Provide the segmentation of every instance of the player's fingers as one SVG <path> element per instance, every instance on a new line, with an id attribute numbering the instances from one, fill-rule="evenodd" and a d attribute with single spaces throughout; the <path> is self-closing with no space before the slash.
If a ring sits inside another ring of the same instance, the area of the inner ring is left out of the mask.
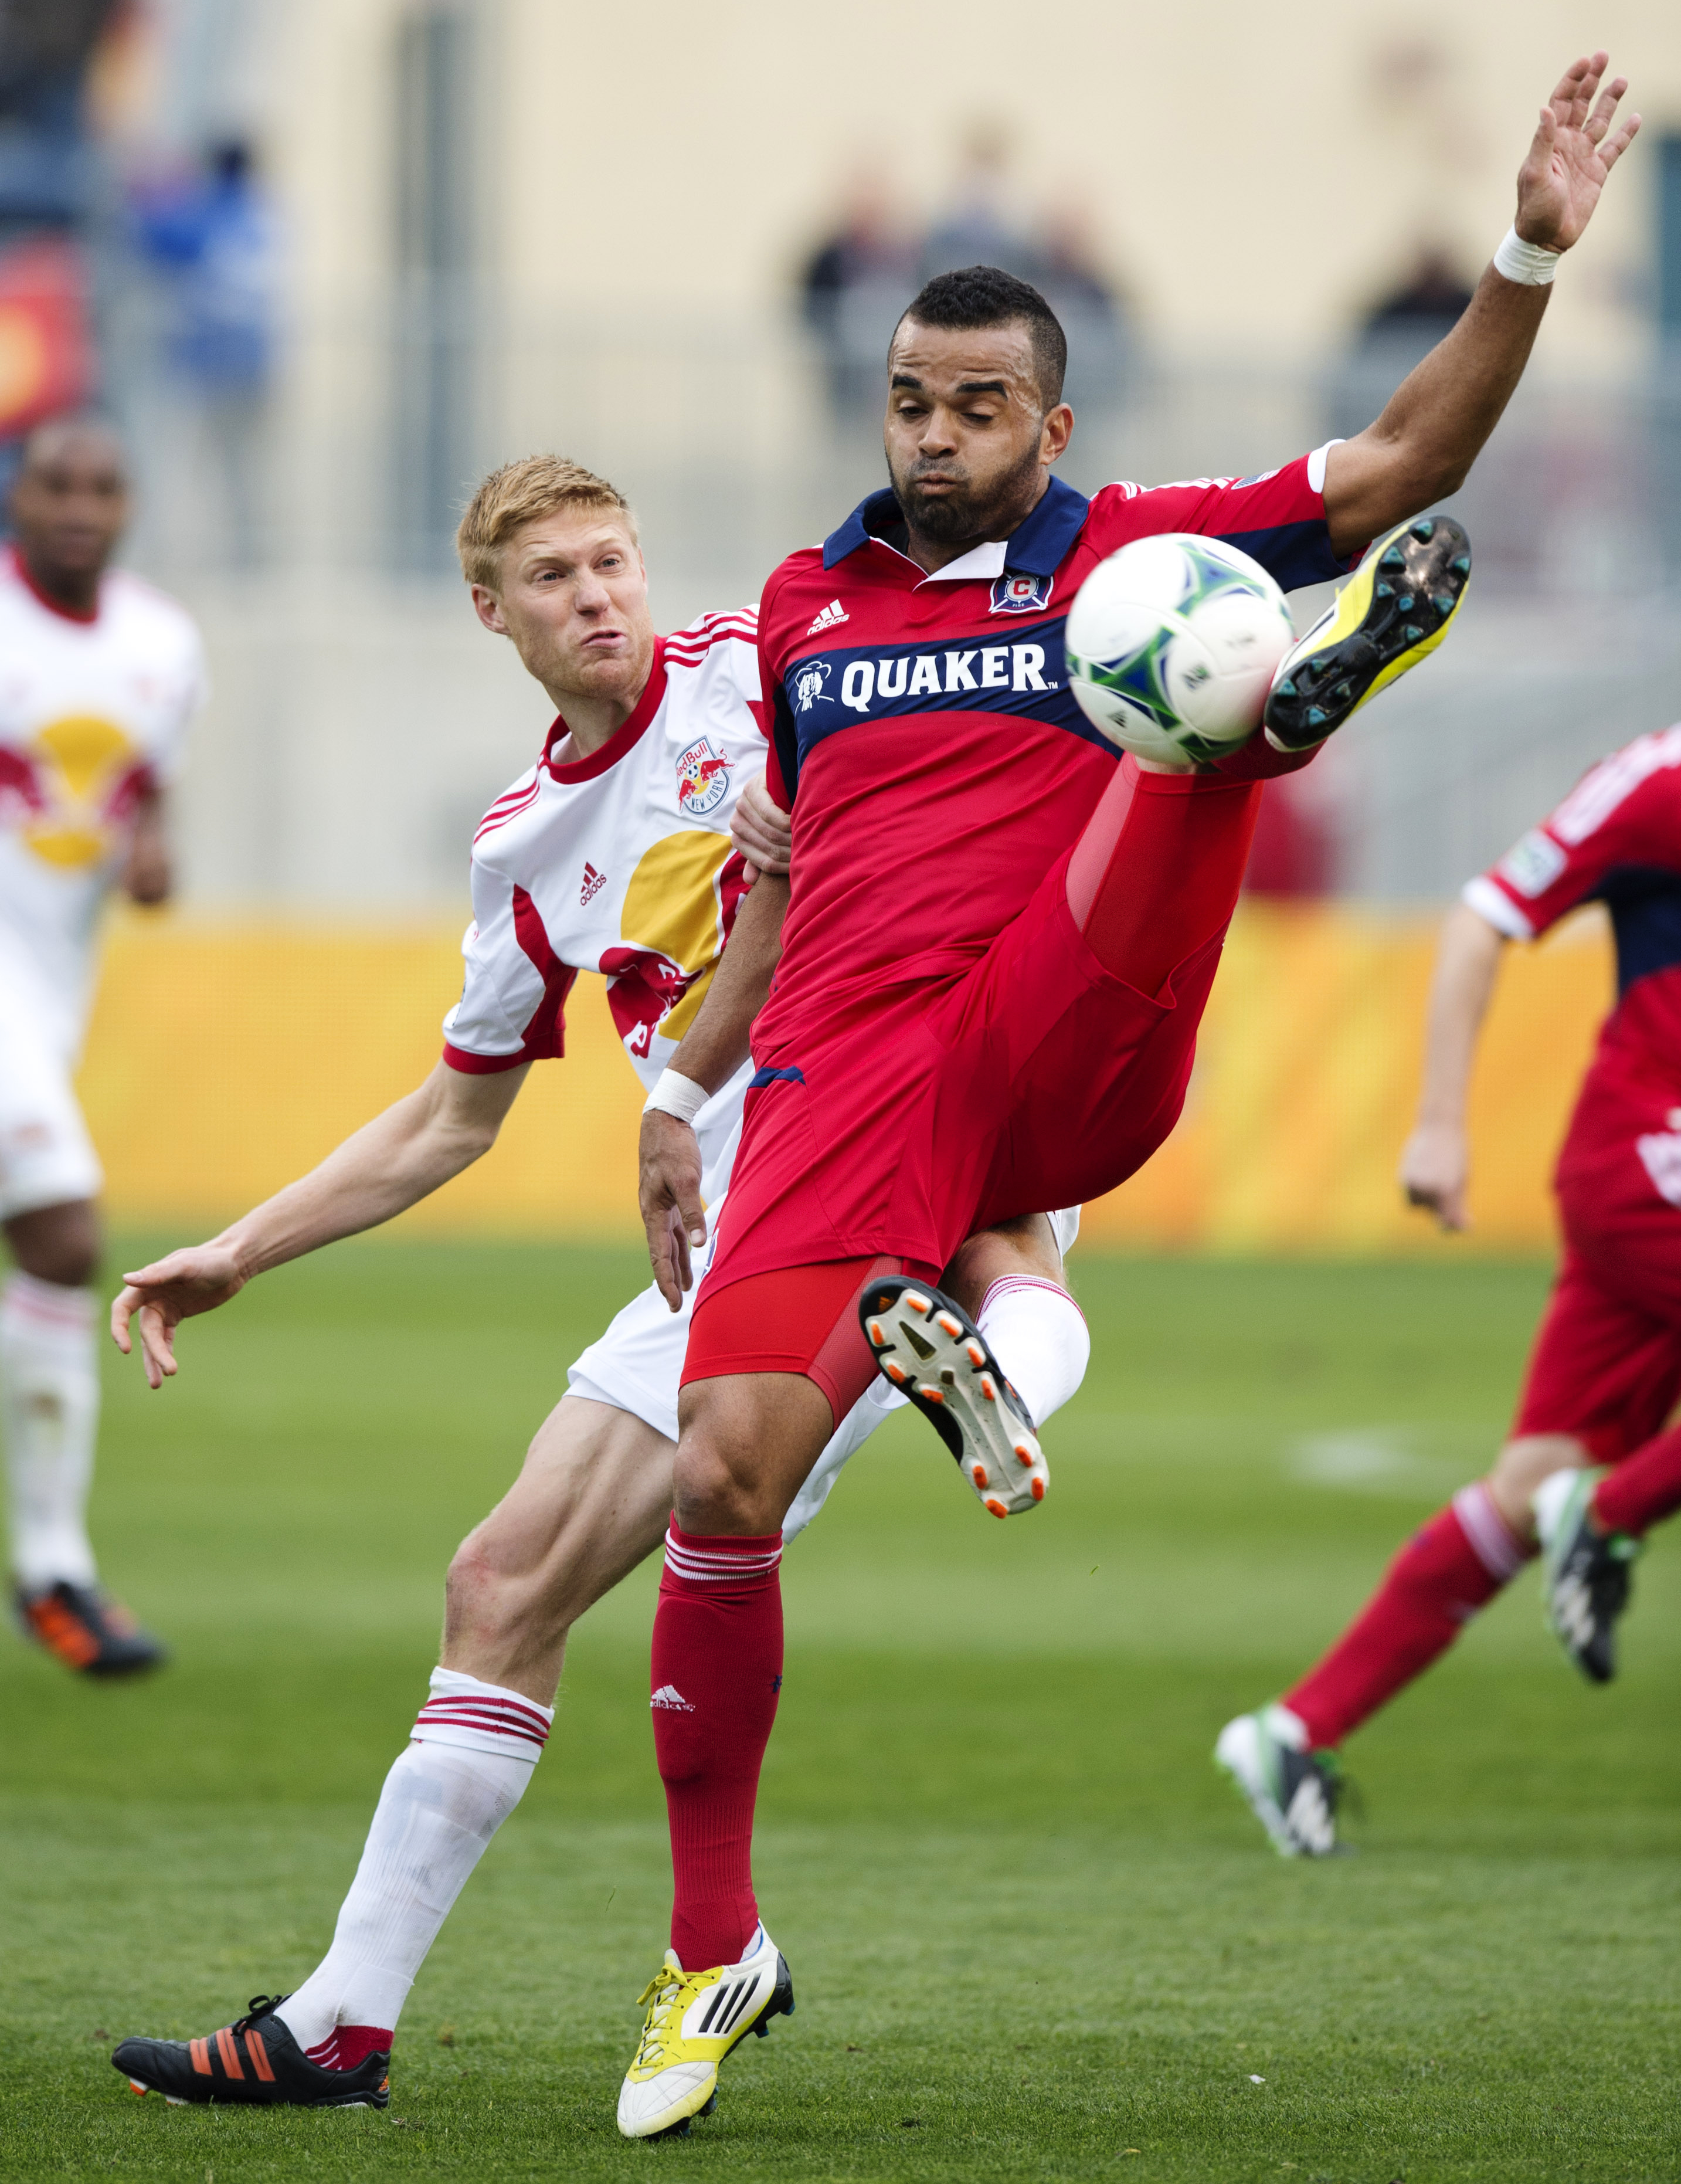
<path id="1" fill-rule="evenodd" d="M 1599 143 L 1609 131 L 1618 103 L 1628 89 L 1627 79 L 1618 78 L 1604 91 L 1584 125 L 1584 132 L 1592 142 Z"/>
<path id="2" fill-rule="evenodd" d="M 131 1354 L 131 1341 L 129 1330 L 130 1318 L 134 1306 L 139 1301 L 136 1293 L 126 1286 L 114 1300 L 110 1309 L 109 1327 L 112 1337 L 120 1351 L 125 1356 Z"/>
<path id="3" fill-rule="evenodd" d="M 175 1377 L 179 1367 L 172 1353 L 171 1334 L 160 1310 L 155 1304 L 142 1305 L 137 1318 L 147 1378 L 151 1389 L 159 1390 L 164 1377 Z"/>
<path id="4" fill-rule="evenodd" d="M 1642 117 L 1637 113 L 1628 118 L 1613 135 L 1600 146 L 1600 163 L 1608 170 L 1628 148 L 1640 128 Z"/>
<path id="5" fill-rule="evenodd" d="M 744 859 L 743 872 L 744 883 L 749 888 L 754 884 L 760 875 L 760 868 L 751 861 Z"/>
<path id="6" fill-rule="evenodd" d="M 708 1234 L 705 1212 L 697 1184 L 686 1184 L 679 1186 L 676 1195 L 677 1212 L 687 1244 L 698 1249 L 704 1246 Z"/>
<path id="7" fill-rule="evenodd" d="M 1585 57 L 1576 61 L 1564 72 L 1552 92 L 1549 103 L 1551 109 L 1561 119 L 1567 116 L 1574 100 L 1578 85 L 1590 65 L 1589 60 Z"/>

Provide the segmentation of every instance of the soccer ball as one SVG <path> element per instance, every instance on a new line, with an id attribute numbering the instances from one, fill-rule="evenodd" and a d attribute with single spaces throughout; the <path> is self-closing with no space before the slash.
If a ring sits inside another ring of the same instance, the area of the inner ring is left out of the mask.
<path id="1" fill-rule="evenodd" d="M 1142 757 L 1177 765 L 1215 760 L 1244 742 L 1260 726 L 1272 679 L 1294 638 L 1289 607 L 1277 584 L 1255 560 L 1228 544 L 1194 534 L 1161 534 L 1133 542 L 1105 560 L 1084 582 L 1066 618 L 1065 644 L 1071 687 L 1083 711 L 1111 741 Z"/>

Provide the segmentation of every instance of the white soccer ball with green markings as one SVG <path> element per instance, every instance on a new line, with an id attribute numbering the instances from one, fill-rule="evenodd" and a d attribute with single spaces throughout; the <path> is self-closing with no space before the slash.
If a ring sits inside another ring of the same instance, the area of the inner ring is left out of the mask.
<path id="1" fill-rule="evenodd" d="M 1195 534 L 1166 533 L 1136 540 L 1107 559 L 1088 577 L 1068 613 L 1064 637 L 1070 685 L 1083 711 L 1111 741 L 1142 757 L 1177 765 L 1211 761 L 1242 744 L 1259 727 L 1273 676 L 1294 639 L 1290 612 L 1281 588 L 1260 565 L 1234 547 Z"/>

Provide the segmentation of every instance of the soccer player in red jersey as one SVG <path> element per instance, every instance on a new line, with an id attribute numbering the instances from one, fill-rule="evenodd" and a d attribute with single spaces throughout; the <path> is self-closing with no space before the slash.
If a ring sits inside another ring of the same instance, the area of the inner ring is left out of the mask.
<path id="1" fill-rule="evenodd" d="M 1523 370 L 1559 253 L 1576 242 L 1635 124 L 1615 121 L 1622 81 L 1599 93 L 1604 54 L 1568 70 L 1544 114 L 1519 177 L 1517 220 L 1463 318 L 1364 433 L 1258 478 L 1105 489 L 1089 502 L 1052 476 L 1074 422 L 1061 398 L 1062 330 L 1036 292 L 991 268 L 938 277 L 911 304 L 892 338 L 885 433 L 890 489 L 868 498 L 821 547 L 791 555 L 765 586 L 758 636 L 773 753 L 766 779 L 793 818 L 793 884 L 774 987 L 756 1025 L 741 1156 L 689 1334 L 671 1531 L 653 1643 L 655 1743 L 670 1814 L 676 1892 L 670 1954 L 654 1982 L 618 2112 L 627 2137 L 681 2128 L 710 2101 L 734 2024 L 787 2000 L 788 1968 L 759 1920 L 749 1862 L 755 1787 L 781 1686 L 780 1520 L 820 1449 L 876 1368 L 910 1368 L 930 1407 L 988 1373 L 984 1346 L 929 1286 L 962 1237 L 991 1221 L 1104 1193 L 1136 1170 L 1172 1128 L 1246 855 L 1261 776 L 1301 760 L 1259 737 L 1214 772 L 1164 772 L 1122 760 L 1073 704 L 1063 666 L 1062 621 L 1085 575 L 1129 539 L 1195 531 L 1240 545 L 1288 587 L 1338 577 L 1367 541 L 1461 482 Z M 1429 521 L 1383 543 L 1366 577 L 1377 660 L 1299 716 L 1268 716 L 1278 742 L 1311 744 L 1452 612 L 1451 567 Z M 644 1202 L 658 1259 L 686 1217 L 682 1123 L 656 1112 L 645 1122 Z M 703 1091 L 741 1049 L 721 1039 L 704 1068 L 681 1049 L 671 1068 Z M 732 1002 L 727 956 L 694 1028 L 714 1037 Z M 1399 622 L 1376 575 L 1390 557 L 1417 613 Z"/>
<path id="2" fill-rule="evenodd" d="M 1336 1746 L 1433 1662 L 1541 1546 L 1548 1552 L 1551 1620 L 1568 1652 L 1595 1681 L 1614 1673 L 1613 1626 L 1627 1600 L 1629 1563 L 1646 1529 L 1681 1504 L 1681 1429 L 1665 1428 L 1681 1392 L 1681 726 L 1639 738 L 1592 770 L 1550 816 L 1467 889 L 1445 923 L 1433 984 L 1422 1103 L 1400 1167 L 1406 1195 L 1456 1232 L 1468 1226 L 1467 1104 L 1478 1035 L 1509 941 L 1533 939 L 1587 901 L 1607 905 L 1615 934 L 1619 997 L 1600 1032 L 1555 1173 L 1566 1251 L 1536 1341 L 1511 1433 L 1487 1478 L 1462 1490 L 1400 1550 L 1372 1601 L 1323 1659 L 1277 1703 L 1227 1724 L 1216 1751 L 1283 1855 L 1322 1855 L 1335 1848 Z"/>

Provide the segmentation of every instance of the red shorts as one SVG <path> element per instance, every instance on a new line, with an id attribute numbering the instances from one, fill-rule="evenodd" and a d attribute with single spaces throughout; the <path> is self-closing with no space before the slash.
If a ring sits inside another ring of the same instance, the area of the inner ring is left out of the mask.
<path id="1" fill-rule="evenodd" d="M 806 1264 L 889 1256 L 941 1268 L 970 1234 L 1002 1221 L 1098 1197 L 1135 1172 L 1168 1135 L 1182 1108 L 1197 1031 L 1221 953 L 1217 937 L 1188 959 L 1154 999 L 1105 971 L 1083 938 L 1066 902 L 1065 857 L 979 961 L 966 970 L 872 995 L 857 1019 L 754 1045 L 760 1067 L 746 1099 L 743 1136 L 696 1321 L 709 1295 L 748 1277 Z"/>
<path id="2" fill-rule="evenodd" d="M 1582 1439 L 1600 1462 L 1617 1462 L 1663 1428 L 1681 1395 L 1681 1210 L 1660 1196 L 1636 1149 L 1644 1129 L 1666 1128 L 1663 1106 L 1630 1097 L 1626 1100 L 1596 1100 L 1591 1115 L 1579 1113 L 1560 1164 L 1559 1195 L 1566 1238 L 1565 1256 L 1533 1348 L 1513 1434 L 1567 1433 Z"/>
<path id="3" fill-rule="evenodd" d="M 784 1373 L 804 1375 L 819 1386 L 828 1401 L 837 1428 L 877 1375 L 874 1360 L 865 1338 L 857 1305 L 864 1284 L 884 1273 L 906 1273 L 933 1284 L 941 1270 L 912 1264 L 895 1256 L 804 1265 L 747 1278 L 722 1289 L 708 1288 L 695 1303 L 681 1384 L 738 1373 Z"/>

